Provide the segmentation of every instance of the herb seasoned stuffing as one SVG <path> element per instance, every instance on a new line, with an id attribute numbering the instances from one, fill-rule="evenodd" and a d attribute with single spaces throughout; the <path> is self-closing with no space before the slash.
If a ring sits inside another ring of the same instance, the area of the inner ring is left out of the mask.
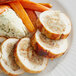
<path id="1" fill-rule="evenodd" d="M 0 15 L 0 36 L 14 37 L 21 38 L 27 35 L 28 33 L 28 32 L 25 26 L 22 21 L 16 14 L 13 10 L 9 8 L 10 9 L 8 9 Z"/>

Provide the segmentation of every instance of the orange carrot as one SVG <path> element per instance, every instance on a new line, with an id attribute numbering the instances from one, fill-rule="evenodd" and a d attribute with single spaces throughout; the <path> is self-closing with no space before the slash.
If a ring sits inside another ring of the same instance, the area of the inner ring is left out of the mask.
<path id="1" fill-rule="evenodd" d="M 19 1 L 15 1 L 17 2 L 9 3 L 10 5 L 13 9 L 18 15 L 22 20 L 25 25 L 30 32 L 35 32 L 35 29 L 33 25 L 26 12 L 25 9 L 24 9 Z"/>
<path id="2" fill-rule="evenodd" d="M 37 17 L 36 13 L 34 13 L 36 12 L 28 9 L 25 9 L 31 21 L 35 28 L 36 30 L 37 28 L 36 23 Z"/>
<path id="3" fill-rule="evenodd" d="M 49 8 L 37 3 L 31 1 L 25 0 L 20 0 L 20 1 L 24 8 L 30 9 L 36 11 L 42 12 L 48 10 L 49 10 Z"/>
<path id="4" fill-rule="evenodd" d="M 17 0 L 0 0 L 0 4 L 2 4 L 15 1 Z"/>
<path id="5" fill-rule="evenodd" d="M 3 4 L 11 2 L 18 1 L 16 0 L 0 0 L 0 4 Z M 47 3 L 38 3 L 45 6 L 49 8 L 53 7 L 52 6 L 51 4 Z M 20 1 L 21 1 L 23 0 L 18 0 Z"/>
<path id="6" fill-rule="evenodd" d="M 37 20 L 37 16 L 35 12 L 35 11 L 29 9 L 25 9 L 30 19 L 36 30 L 37 30 L 36 22 Z"/>
<path id="7" fill-rule="evenodd" d="M 38 3 L 49 8 L 52 8 L 52 5 L 48 3 Z"/>
<path id="8" fill-rule="evenodd" d="M 37 19 L 37 15 L 36 15 L 35 11 L 29 9 L 25 9 L 31 21 L 35 28 L 36 30 L 37 28 L 36 23 Z M 51 8 L 53 6 L 48 3 L 38 3 L 45 6 L 49 8 Z"/>
<path id="9" fill-rule="evenodd" d="M 11 8 L 7 5 L 0 5 L 0 14 L 1 14 L 9 8 Z"/>
<path id="10" fill-rule="evenodd" d="M 37 15 L 36 15 L 35 11 L 29 9 L 25 9 L 31 21 L 35 28 L 36 30 L 37 28 L 36 23 L 37 19 Z M 38 3 L 45 6 L 49 8 L 51 8 L 53 6 L 48 3 Z"/>

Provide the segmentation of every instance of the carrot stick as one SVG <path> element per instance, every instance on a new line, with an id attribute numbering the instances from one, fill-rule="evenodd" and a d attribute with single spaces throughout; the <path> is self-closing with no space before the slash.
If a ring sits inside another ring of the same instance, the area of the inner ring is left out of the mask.
<path id="1" fill-rule="evenodd" d="M 49 8 L 52 8 L 52 5 L 48 3 L 38 3 Z"/>
<path id="2" fill-rule="evenodd" d="M 3 4 L 11 2 L 18 1 L 16 0 L 0 0 L 0 4 Z M 38 3 L 45 6 L 49 8 L 53 7 L 52 6 L 51 4 L 47 3 Z M 19 0 L 20 1 L 22 0 Z"/>
<path id="3" fill-rule="evenodd" d="M 20 0 L 20 1 L 24 8 L 30 9 L 36 11 L 42 12 L 48 10 L 49 10 L 49 8 L 37 3 L 31 1 L 25 0 Z"/>
<path id="4" fill-rule="evenodd" d="M 25 9 L 30 19 L 36 30 L 37 30 L 36 22 L 37 20 L 37 16 L 35 12 L 35 11 L 29 9 Z"/>
<path id="5" fill-rule="evenodd" d="M 13 9 L 18 15 L 22 20 L 25 25 L 30 32 L 35 32 L 35 29 L 33 25 L 26 12 L 19 1 L 15 1 L 17 2 L 9 3 L 10 5 Z"/>
<path id="6" fill-rule="evenodd" d="M 25 9 L 31 21 L 35 28 L 36 30 L 37 28 L 36 24 L 37 16 L 36 14 L 35 11 L 27 9 Z"/>
<path id="7" fill-rule="evenodd" d="M 37 19 L 37 15 L 36 15 L 35 11 L 29 9 L 25 9 L 31 21 L 35 28 L 36 30 L 37 28 L 36 23 Z M 48 3 L 38 3 L 45 6 L 49 8 L 51 8 L 53 6 Z"/>
<path id="8" fill-rule="evenodd" d="M 35 28 L 36 30 L 37 28 L 36 23 L 37 19 L 37 15 L 36 15 L 35 11 L 29 9 L 25 9 L 31 21 Z M 38 3 L 45 6 L 49 8 L 51 8 L 53 6 L 48 3 Z"/>
<path id="9" fill-rule="evenodd" d="M 15 1 L 17 0 L 0 0 L 0 4 L 2 4 Z"/>

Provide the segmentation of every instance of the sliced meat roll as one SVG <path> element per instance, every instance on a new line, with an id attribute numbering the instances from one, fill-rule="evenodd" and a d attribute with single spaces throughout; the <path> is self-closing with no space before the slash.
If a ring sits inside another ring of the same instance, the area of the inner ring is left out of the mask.
<path id="1" fill-rule="evenodd" d="M 69 34 L 71 30 L 71 22 L 67 16 L 63 13 L 59 11 L 58 11 L 48 10 L 50 11 L 46 11 L 40 14 L 39 18 L 36 23 L 40 31 L 49 38 L 54 40 L 63 39 L 67 38 L 67 37 Z"/>
<path id="2" fill-rule="evenodd" d="M 13 52 L 14 54 L 14 46 L 17 42 L 19 40 L 14 38 L 10 38 L 6 40 L 2 43 L 1 48 L 1 63 L 0 64 L 2 71 L 9 75 L 14 76 L 19 75 L 23 73 L 25 72 L 21 69 L 20 68 L 16 63 L 14 57 Z"/>
<path id="3" fill-rule="evenodd" d="M 0 37 L 0 60 L 1 58 L 1 45 L 3 41 L 7 39 L 6 37 Z M 0 68 L 0 74 L 2 72 Z"/>
<path id="4" fill-rule="evenodd" d="M 24 38 L 22 39 L 17 43 L 15 53 L 15 59 L 18 65 L 23 69 L 24 69 L 25 72 L 32 73 L 38 73 L 45 69 L 47 65 L 48 61 L 48 59 L 44 57 L 37 55 L 30 45 L 30 39 L 28 38 Z"/>
<path id="5" fill-rule="evenodd" d="M 39 55 L 44 56 L 50 58 L 56 58 L 64 54 L 68 46 L 67 39 L 56 40 L 52 40 L 46 37 L 45 35 L 41 34 L 41 32 L 37 30 L 37 31 L 33 37 L 32 36 L 31 43 L 34 48 L 34 49 Z"/>

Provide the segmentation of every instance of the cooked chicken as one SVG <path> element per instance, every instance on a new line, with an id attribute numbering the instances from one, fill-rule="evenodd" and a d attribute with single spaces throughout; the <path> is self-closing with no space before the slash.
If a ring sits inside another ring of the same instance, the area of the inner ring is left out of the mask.
<path id="1" fill-rule="evenodd" d="M 24 38 L 22 39 L 17 43 L 15 51 L 15 59 L 18 65 L 23 69 L 24 69 L 25 72 L 32 73 L 38 73 L 42 71 L 46 68 L 48 62 L 48 58 L 47 58 L 37 55 L 33 49 L 30 44 L 30 39 L 28 38 Z"/>
<path id="2" fill-rule="evenodd" d="M 59 11 L 48 10 L 50 11 L 46 11 L 40 14 L 39 18 L 36 23 L 40 31 L 49 38 L 54 40 L 61 39 L 59 38 L 63 39 L 66 38 L 69 34 L 71 30 L 71 22 L 67 16 L 63 13 Z"/>
<path id="3" fill-rule="evenodd" d="M 56 58 L 64 54 L 68 46 L 67 39 L 56 40 L 52 40 L 46 37 L 45 35 L 41 34 L 42 33 L 38 30 L 32 38 L 31 41 L 31 43 L 34 48 L 35 51 L 36 49 L 36 51 L 39 55 L 44 56 L 50 58 Z"/>
<path id="4" fill-rule="evenodd" d="M 19 75 L 25 72 L 16 64 L 14 56 L 14 47 L 18 40 L 19 39 L 14 38 L 10 38 L 8 39 L 2 43 L 1 48 L 1 57 L 0 61 L 1 59 L 0 64 L 1 68 L 3 72 L 9 75 L 14 76 Z"/>
<path id="5" fill-rule="evenodd" d="M 8 38 L 2 37 L 0 37 L 0 61 L 1 59 L 1 45 L 3 41 L 7 39 Z M 0 74 L 2 72 L 1 68 L 0 70 Z"/>

